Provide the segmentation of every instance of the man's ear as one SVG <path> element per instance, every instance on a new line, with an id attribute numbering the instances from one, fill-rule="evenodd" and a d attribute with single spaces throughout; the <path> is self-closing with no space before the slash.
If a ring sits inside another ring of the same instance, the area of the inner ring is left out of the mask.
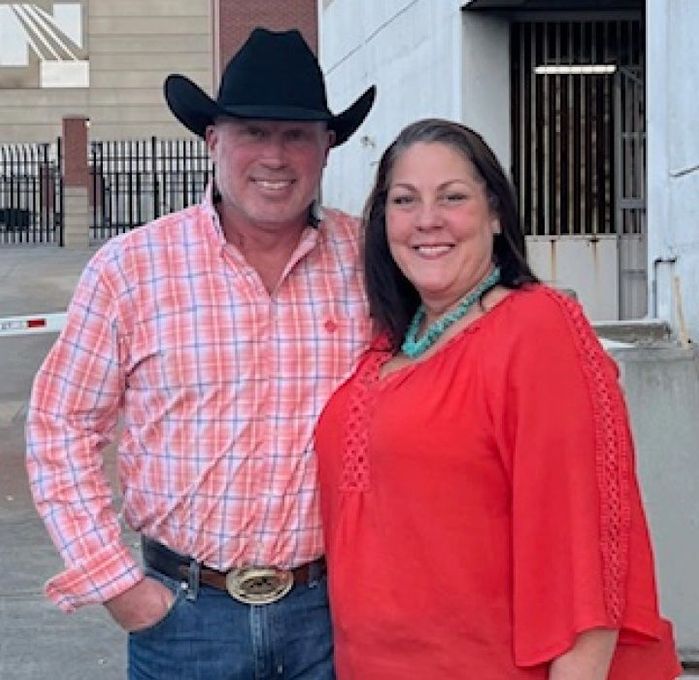
<path id="1" fill-rule="evenodd" d="M 333 146 L 335 142 L 336 138 L 336 134 L 334 130 L 327 130 L 327 146 L 325 152 L 324 167 L 327 163 L 329 153 Z"/>
<path id="2" fill-rule="evenodd" d="M 213 154 L 217 145 L 218 141 L 218 136 L 217 131 L 215 125 L 207 125 L 205 132 L 205 140 L 207 148 L 209 155 L 213 158 Z"/>

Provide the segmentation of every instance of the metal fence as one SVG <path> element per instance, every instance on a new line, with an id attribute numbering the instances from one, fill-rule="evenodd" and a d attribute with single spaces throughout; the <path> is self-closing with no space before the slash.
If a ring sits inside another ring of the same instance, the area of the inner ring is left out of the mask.
<path id="1" fill-rule="evenodd" d="M 33 244 L 48 243 L 63 245 L 63 185 L 61 171 L 61 139 L 54 143 L 34 143 L 0 144 L 0 244 Z"/>
<path id="2" fill-rule="evenodd" d="M 511 31 L 512 85 L 513 177 L 516 184 L 525 233 L 530 236 L 594 236 L 641 232 L 644 215 L 644 201 L 636 201 L 634 214 L 620 214 L 615 208 L 629 206 L 623 199 L 630 193 L 640 198 L 645 176 L 643 90 L 643 59 L 644 29 L 640 18 L 608 21 L 538 21 L 514 23 Z M 624 164 L 621 176 L 617 171 L 619 162 Z"/>
<path id="3" fill-rule="evenodd" d="M 209 179 L 211 167 L 205 144 L 202 140 L 163 140 L 153 137 L 149 140 L 107 141 L 93 141 L 90 146 L 91 201 L 92 205 L 91 238 L 95 241 L 100 241 L 148 222 L 160 216 L 199 201 Z"/>

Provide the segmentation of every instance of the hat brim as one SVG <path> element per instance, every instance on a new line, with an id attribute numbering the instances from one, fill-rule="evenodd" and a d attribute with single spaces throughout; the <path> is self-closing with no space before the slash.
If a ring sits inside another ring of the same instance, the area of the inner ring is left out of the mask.
<path id="1" fill-rule="evenodd" d="M 174 116 L 188 129 L 200 137 L 205 138 L 207 127 L 213 124 L 217 118 L 228 116 L 232 117 L 271 120 L 326 121 L 329 129 L 335 132 L 334 146 L 338 146 L 346 141 L 362 123 L 372 108 L 376 92 L 375 85 L 368 88 L 353 104 L 340 114 L 334 115 L 320 111 L 296 107 L 263 105 L 257 106 L 235 106 L 223 107 L 205 93 L 201 88 L 188 78 L 179 74 L 173 74 L 167 77 L 164 86 L 165 99 Z"/>

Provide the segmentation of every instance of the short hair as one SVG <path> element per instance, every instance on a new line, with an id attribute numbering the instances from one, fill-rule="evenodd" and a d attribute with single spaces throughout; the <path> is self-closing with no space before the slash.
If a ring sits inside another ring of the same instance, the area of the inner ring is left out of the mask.
<path id="1" fill-rule="evenodd" d="M 386 202 L 393 169 L 400 156 L 415 143 L 441 143 L 460 153 L 471 165 L 477 179 L 485 184 L 486 196 L 492 210 L 499 218 L 501 233 L 494 235 L 493 253 L 494 261 L 501 271 L 500 284 L 511 289 L 538 281 L 527 263 L 525 239 L 521 229 L 514 190 L 495 154 L 478 133 L 459 123 L 441 119 L 423 119 L 405 127 L 383 153 L 378 166 L 375 181 L 363 211 L 364 248 L 363 253 L 365 278 L 371 315 L 378 331 L 387 334 L 393 351 L 398 351 L 406 331 L 420 303 L 419 293 L 397 266 L 389 250 L 386 232 Z"/>

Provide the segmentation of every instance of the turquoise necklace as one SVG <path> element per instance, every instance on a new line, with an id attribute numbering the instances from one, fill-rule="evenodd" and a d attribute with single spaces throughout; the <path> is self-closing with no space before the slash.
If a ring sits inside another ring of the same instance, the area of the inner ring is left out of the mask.
<path id="1" fill-rule="evenodd" d="M 406 333 L 401 349 L 404 354 L 411 358 L 417 358 L 430 349 L 452 324 L 465 316 L 477 301 L 500 281 L 500 269 L 496 266 L 491 273 L 477 286 L 468 294 L 449 312 L 430 325 L 420 339 L 416 338 L 418 331 L 426 315 L 424 305 L 419 306 Z"/>

